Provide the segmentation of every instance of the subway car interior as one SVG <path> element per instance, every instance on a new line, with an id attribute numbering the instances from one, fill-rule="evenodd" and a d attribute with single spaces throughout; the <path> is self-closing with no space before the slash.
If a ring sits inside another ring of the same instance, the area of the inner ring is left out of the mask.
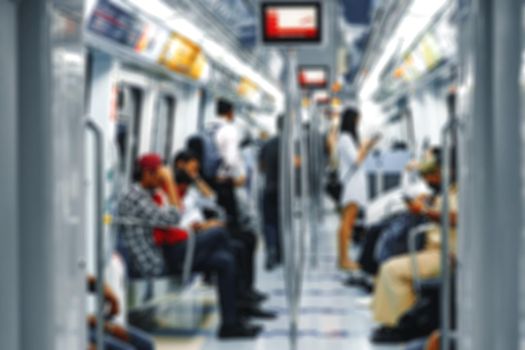
<path id="1" fill-rule="evenodd" d="M 47 350 L 288 350 L 512 350 L 525 349 L 525 263 L 522 259 L 525 240 L 525 127 L 524 2 L 515 0 L 0 0 L 0 350 Z"/>

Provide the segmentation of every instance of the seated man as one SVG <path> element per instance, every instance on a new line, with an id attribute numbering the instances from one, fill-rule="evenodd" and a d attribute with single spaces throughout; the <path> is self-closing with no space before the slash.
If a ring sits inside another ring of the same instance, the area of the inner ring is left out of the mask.
<path id="1" fill-rule="evenodd" d="M 174 162 L 174 170 L 176 174 L 178 187 L 180 188 L 179 194 L 184 197 L 184 202 L 186 207 L 192 206 L 201 210 L 203 215 L 211 216 L 213 222 L 219 222 L 223 225 L 223 220 L 216 220 L 225 216 L 221 214 L 222 210 L 213 201 L 216 197 L 215 193 L 200 176 L 200 165 L 198 160 L 191 152 L 183 151 L 176 155 Z M 232 248 L 235 253 L 239 268 L 238 274 L 240 281 L 238 293 L 244 301 L 257 303 L 266 299 L 265 295 L 255 290 L 254 286 L 253 267 L 251 263 L 252 258 L 251 253 L 242 242 L 236 239 L 235 236 L 229 235 L 229 241 Z M 250 315 L 255 316 L 273 318 L 273 314 L 265 311 L 251 308 Z M 214 212 L 218 214 L 210 214 Z"/>
<path id="2" fill-rule="evenodd" d="M 389 332 L 389 328 L 396 326 L 401 316 L 415 304 L 416 296 L 413 286 L 414 279 L 410 256 L 403 255 L 391 259 L 381 266 L 375 289 L 372 308 L 375 320 L 384 326 L 375 331 L 373 339 L 380 342 Z M 425 279 L 435 278 L 439 276 L 441 267 L 440 246 L 441 229 L 437 228 L 427 233 L 427 241 L 425 249 L 416 255 L 419 277 Z M 453 256 L 456 251 L 456 239 L 457 207 L 457 188 L 455 184 L 455 162 L 452 161 L 451 173 L 452 181 L 449 192 L 450 222 L 450 246 Z M 439 224 L 441 219 L 442 201 L 439 196 L 433 206 L 429 207 L 417 202 L 411 204 L 411 211 L 426 217 L 430 220 Z"/>
<path id="3" fill-rule="evenodd" d="M 114 317 L 118 315 L 120 308 L 118 300 L 113 291 L 109 286 L 104 286 L 104 297 L 105 301 L 108 305 L 108 314 L 104 315 L 106 321 L 104 325 L 104 349 L 111 350 L 153 350 L 154 346 L 153 342 L 148 335 L 138 329 L 131 327 L 125 328 L 111 321 Z M 95 349 L 96 339 L 96 327 L 97 321 L 94 315 L 88 317 L 90 349 Z M 87 282 L 89 292 L 95 293 L 96 285 L 96 280 L 94 276 L 89 276 Z"/>
<path id="4" fill-rule="evenodd" d="M 435 192 L 439 192 L 439 170 L 436 166 L 438 159 L 433 157 L 416 168 L 422 178 L 405 184 L 400 191 L 396 191 L 385 197 L 387 201 L 377 202 L 377 208 L 373 208 L 375 213 L 388 209 L 389 215 L 374 223 L 367 228 L 358 260 L 362 270 L 366 273 L 375 276 L 378 271 L 379 265 L 391 258 L 398 255 L 405 254 L 408 250 L 408 235 L 411 229 L 428 221 L 426 217 L 410 210 L 410 208 L 431 204 L 435 198 Z M 405 177 L 411 174 L 405 173 Z"/>
<path id="5" fill-rule="evenodd" d="M 174 231 L 179 237 L 165 239 L 160 245 L 156 244 L 153 235 L 153 228 L 165 228 L 169 234 L 171 228 L 179 224 L 180 212 L 174 205 L 176 201 L 173 178 L 169 169 L 162 166 L 162 160 L 156 153 L 142 156 L 137 163 L 136 181 L 120 199 L 118 209 L 119 215 L 124 218 L 140 220 L 141 224 L 131 225 L 122 225 L 121 232 L 123 243 L 129 252 L 131 262 L 140 273 L 145 276 L 157 276 L 167 273 L 177 273 L 183 264 L 186 248 L 186 238 L 182 237 L 180 231 Z M 218 276 L 218 287 L 221 317 L 221 325 L 218 336 L 224 338 L 239 337 L 252 337 L 258 334 L 260 328 L 246 324 L 239 317 L 236 310 L 236 296 L 235 289 L 236 269 L 234 259 L 227 245 L 226 234 L 222 228 L 218 227 L 210 230 L 199 231 L 196 236 L 193 266 L 192 271 L 212 272 Z M 152 200 L 153 192 L 164 189 L 170 199 L 170 206 L 166 208 L 157 206 Z"/>

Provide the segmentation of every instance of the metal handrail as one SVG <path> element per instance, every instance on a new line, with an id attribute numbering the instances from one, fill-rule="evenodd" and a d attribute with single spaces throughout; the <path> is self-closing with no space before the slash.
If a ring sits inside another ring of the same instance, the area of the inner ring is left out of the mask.
<path id="1" fill-rule="evenodd" d="M 296 194 L 296 189 L 295 176 L 296 172 L 293 159 L 295 150 L 294 143 L 294 126 L 293 119 L 301 117 L 296 108 L 297 102 L 297 90 L 295 73 L 297 64 L 297 52 L 289 47 L 287 54 L 287 61 L 288 73 L 287 86 L 289 94 L 286 105 L 286 117 L 284 121 L 284 126 L 280 141 L 280 166 L 281 164 L 280 177 L 281 190 L 280 197 L 280 217 L 281 235 L 283 242 L 282 250 L 285 266 L 285 284 L 287 295 L 287 300 L 290 312 L 290 340 L 293 349 L 295 347 L 297 339 L 297 330 L 299 311 L 300 286 L 302 279 L 302 269 L 300 265 L 304 259 L 300 256 L 304 253 L 299 252 L 302 243 L 297 238 L 297 226 L 293 217 L 295 201 L 292 201 Z"/>
<path id="2" fill-rule="evenodd" d="M 449 150 L 448 137 L 459 125 L 459 120 L 453 117 L 443 128 L 442 133 L 442 149 L 443 153 L 442 172 L 442 189 L 441 232 L 441 263 L 442 279 L 441 302 L 441 350 L 449 350 L 450 328 L 450 303 L 451 295 L 450 291 L 451 287 L 450 279 L 451 275 L 449 259 L 450 249 L 449 243 L 450 225 L 450 212 L 449 201 L 450 179 L 450 163 L 451 159 Z"/>
<path id="3" fill-rule="evenodd" d="M 95 237 L 96 257 L 96 279 L 95 283 L 96 295 L 96 350 L 104 350 L 104 322 L 105 324 L 104 309 L 105 304 L 104 295 L 104 225 L 103 221 L 104 215 L 104 151 L 104 136 L 102 128 L 92 119 L 87 119 L 86 124 L 86 128 L 92 132 L 95 138 L 95 143 L 94 141 L 96 161 L 95 167 L 96 171 L 96 188 L 95 201 L 96 205 L 95 218 L 95 225 L 96 233 Z"/>
<path id="4" fill-rule="evenodd" d="M 413 278 L 414 283 L 414 287 L 416 291 L 420 291 L 421 283 L 421 279 L 419 274 L 419 270 L 417 260 L 417 239 L 419 235 L 425 234 L 429 231 L 433 229 L 440 228 L 435 224 L 423 224 L 414 228 L 409 231 L 408 244 L 410 258 L 411 262 Z"/>

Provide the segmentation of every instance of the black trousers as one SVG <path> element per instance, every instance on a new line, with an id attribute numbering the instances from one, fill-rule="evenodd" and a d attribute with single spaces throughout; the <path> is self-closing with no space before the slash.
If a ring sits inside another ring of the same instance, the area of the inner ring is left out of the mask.
<path id="1" fill-rule="evenodd" d="M 241 247 L 242 251 L 239 258 L 242 262 L 239 266 L 238 274 L 243 288 L 250 291 L 254 289 L 255 273 L 255 253 L 257 241 L 257 235 L 253 232 L 243 229 L 239 219 L 238 203 L 236 199 L 235 188 L 232 180 L 221 183 L 215 183 L 214 188 L 218 197 L 218 204 L 223 207 L 227 215 L 228 227 L 231 234 L 232 241 L 234 246 Z"/>
<path id="2" fill-rule="evenodd" d="M 234 255 L 230 244 L 227 230 L 220 228 L 212 229 L 196 233 L 196 239 L 195 252 L 192 271 L 209 273 L 213 273 L 217 275 L 220 307 L 222 324 L 232 324 L 237 321 L 236 310 L 236 264 Z M 169 272 L 177 273 L 183 264 L 185 254 L 187 246 L 186 242 L 180 244 L 163 246 L 163 253 Z"/>
<path id="3" fill-rule="evenodd" d="M 377 243 L 381 236 L 383 232 L 385 226 L 384 222 L 376 225 L 372 226 L 367 229 L 361 249 L 360 254 L 358 261 L 363 271 L 371 275 L 375 276 L 378 272 L 379 266 L 378 262 L 375 258 L 375 251 Z"/>
<path id="4" fill-rule="evenodd" d="M 242 288 L 251 291 L 254 289 L 255 273 L 255 254 L 257 242 L 256 234 L 250 231 L 244 231 L 231 228 L 231 234 L 232 244 L 240 248 L 239 265 L 239 270 L 238 272 Z"/>
<path id="5" fill-rule="evenodd" d="M 269 257 L 275 258 L 277 261 L 281 261 L 281 240 L 279 226 L 279 194 L 275 191 L 271 191 L 265 190 L 263 198 L 263 214 L 264 234 L 268 258 Z"/>

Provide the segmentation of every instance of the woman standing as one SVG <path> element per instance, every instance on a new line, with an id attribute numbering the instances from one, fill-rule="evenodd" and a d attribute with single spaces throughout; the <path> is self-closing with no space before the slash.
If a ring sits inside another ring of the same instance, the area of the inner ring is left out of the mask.
<path id="1" fill-rule="evenodd" d="M 362 165 L 369 152 L 377 142 L 379 138 L 377 136 L 368 142 L 361 144 L 358 129 L 360 117 L 359 112 L 353 108 L 347 108 L 342 112 L 341 119 L 340 134 L 337 149 L 339 160 L 338 175 L 342 185 L 341 206 L 342 207 L 339 232 L 338 236 L 339 246 L 339 253 L 338 264 L 340 269 L 347 270 L 356 270 L 359 268 L 358 264 L 349 257 L 349 248 L 354 228 L 360 208 L 366 205 L 367 199 L 366 175 Z"/>

